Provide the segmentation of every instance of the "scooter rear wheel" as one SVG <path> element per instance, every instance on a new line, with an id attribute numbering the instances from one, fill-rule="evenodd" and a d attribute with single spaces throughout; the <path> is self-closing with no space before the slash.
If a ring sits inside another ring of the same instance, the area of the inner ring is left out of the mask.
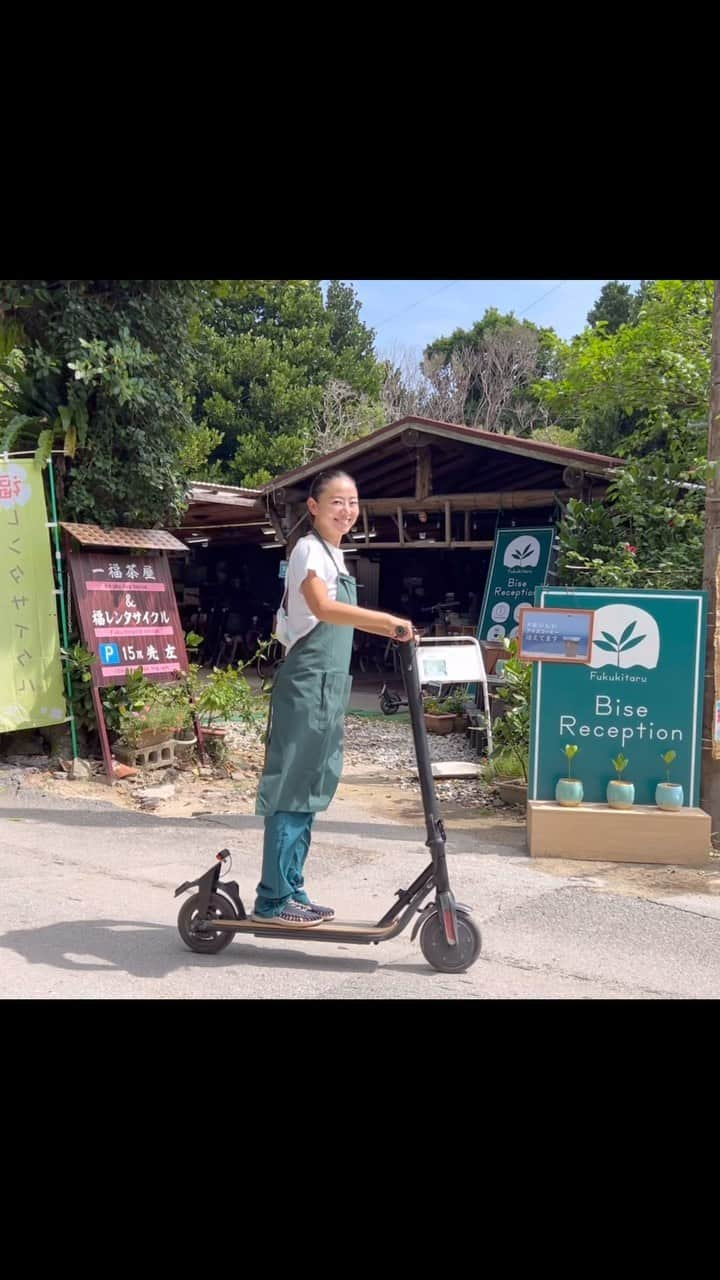
<path id="1" fill-rule="evenodd" d="M 456 946 L 452 947 L 447 944 L 440 916 L 435 912 L 422 927 L 419 940 L 422 952 L 429 964 L 439 971 L 449 973 L 462 972 L 469 968 L 478 958 L 482 944 L 480 932 L 470 916 L 464 912 L 456 912 L 458 938 Z"/>
<path id="2" fill-rule="evenodd" d="M 198 909 L 199 893 L 184 902 L 178 916 L 178 930 L 183 941 L 192 951 L 202 954 L 216 954 L 232 942 L 234 935 L 231 930 L 199 932 L 192 928 L 201 920 Z M 211 894 L 209 901 L 209 920 L 213 917 L 218 918 L 232 919 L 236 918 L 227 899 L 216 894 Z"/>
<path id="3" fill-rule="evenodd" d="M 389 691 L 382 694 L 381 705 L 381 709 L 384 714 L 389 715 L 395 714 L 399 709 L 402 703 L 400 696 Z"/>

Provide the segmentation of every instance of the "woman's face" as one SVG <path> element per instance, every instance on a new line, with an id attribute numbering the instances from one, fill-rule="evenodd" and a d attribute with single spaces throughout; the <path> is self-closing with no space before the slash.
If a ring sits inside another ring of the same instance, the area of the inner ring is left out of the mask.
<path id="1" fill-rule="evenodd" d="M 317 499 L 308 498 L 308 507 L 315 520 L 317 530 L 337 544 L 346 535 L 356 522 L 359 512 L 359 501 L 356 487 L 353 481 L 344 477 L 338 477 L 329 481 Z"/>

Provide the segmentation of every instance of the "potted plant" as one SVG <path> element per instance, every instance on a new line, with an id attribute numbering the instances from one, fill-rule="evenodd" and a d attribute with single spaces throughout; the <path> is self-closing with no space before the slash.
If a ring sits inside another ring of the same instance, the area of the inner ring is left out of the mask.
<path id="1" fill-rule="evenodd" d="M 448 709 L 444 699 L 429 698 L 424 701 L 424 722 L 428 732 L 445 735 L 453 732 L 455 728 L 456 714 L 454 709 Z"/>
<path id="2" fill-rule="evenodd" d="M 568 767 L 568 776 L 557 781 L 555 792 L 556 802 L 566 807 L 574 807 L 580 804 L 584 797 L 582 780 L 572 778 L 572 761 L 579 749 L 578 745 L 566 744 L 562 750 L 566 756 Z"/>
<path id="3" fill-rule="evenodd" d="M 525 805 L 527 801 L 527 790 L 530 720 L 531 664 L 520 661 L 517 656 L 517 640 L 505 640 L 504 645 L 506 655 L 503 674 L 506 682 L 498 691 L 498 697 L 504 708 L 504 714 L 495 718 L 493 722 L 493 737 L 494 743 L 493 758 L 516 760 L 521 776 L 495 784 L 498 795 L 508 803 Z"/>
<path id="4" fill-rule="evenodd" d="M 219 722 L 226 721 L 238 716 L 247 723 L 254 723 L 254 709 L 251 689 L 246 679 L 237 668 L 230 668 L 224 669 L 214 668 L 207 680 L 198 686 L 196 698 L 196 710 L 202 726 L 204 735 L 224 737 L 226 730 Z"/>
<path id="5" fill-rule="evenodd" d="M 628 781 L 623 781 L 621 776 L 629 763 L 629 759 L 621 753 L 611 761 L 617 772 L 617 779 L 610 780 L 607 785 L 607 801 L 609 806 L 618 809 L 626 809 L 632 807 L 635 795 L 634 784 Z"/>
<path id="6" fill-rule="evenodd" d="M 147 704 L 138 710 L 130 709 L 122 709 L 120 713 L 120 747 L 125 746 L 133 751 L 146 747 L 163 744 L 173 739 L 178 729 L 178 715 L 176 709 L 161 702 Z"/>
<path id="7" fill-rule="evenodd" d="M 656 805 L 663 810 L 670 812 L 676 812 L 682 809 L 684 802 L 684 794 L 682 785 L 670 782 L 670 767 L 677 757 L 677 753 L 673 749 L 659 755 L 666 767 L 666 781 L 657 785 L 655 795 Z"/>
<path id="8" fill-rule="evenodd" d="M 443 713 L 453 712 L 455 717 L 454 731 L 459 732 L 465 732 L 468 722 L 468 705 L 472 706 L 472 700 L 468 695 L 466 689 L 462 689 L 445 697 L 442 702 Z"/>

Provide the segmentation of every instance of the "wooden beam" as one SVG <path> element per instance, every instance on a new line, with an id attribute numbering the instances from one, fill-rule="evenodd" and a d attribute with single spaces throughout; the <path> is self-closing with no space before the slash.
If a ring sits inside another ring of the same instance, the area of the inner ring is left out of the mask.
<path id="1" fill-rule="evenodd" d="M 356 542 L 348 546 L 342 546 L 341 550 L 345 553 L 351 552 L 372 551 L 383 549 L 394 550 L 402 549 L 407 550 L 437 549 L 441 550 L 458 549 L 478 549 L 487 550 L 492 548 L 494 544 L 494 539 L 473 541 L 455 540 L 447 544 L 444 540 L 435 542 L 421 541 L 405 542 L 401 544 L 397 542 L 382 542 L 374 541 L 367 545 L 361 542 Z"/>
<path id="2" fill-rule="evenodd" d="M 430 495 L 432 487 L 432 459 L 430 449 L 428 445 L 416 448 L 416 485 L 415 494 L 416 498 L 421 500 L 426 498 Z"/>
<path id="3" fill-rule="evenodd" d="M 517 509 L 539 508 L 553 505 L 557 499 L 564 501 L 573 496 L 572 491 L 564 488 L 560 489 L 499 491 L 476 493 L 466 493 L 432 496 L 422 500 L 409 496 L 386 498 L 365 498 L 364 503 L 369 515 L 395 514 L 399 511 L 443 511 L 448 501 L 452 511 L 478 510 Z"/>

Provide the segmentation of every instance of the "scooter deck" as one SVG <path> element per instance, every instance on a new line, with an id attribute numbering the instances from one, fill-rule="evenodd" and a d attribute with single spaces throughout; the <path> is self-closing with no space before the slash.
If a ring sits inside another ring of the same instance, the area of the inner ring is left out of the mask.
<path id="1" fill-rule="evenodd" d="M 242 920 L 217 919 L 212 921 L 212 931 L 227 930 L 237 933 L 247 933 L 267 937 L 297 938 L 312 937 L 316 939 L 334 940 L 340 938 L 356 937 L 360 935 L 369 942 L 379 941 L 392 936 L 396 930 L 397 920 L 385 926 L 379 927 L 376 922 L 331 920 L 322 924 L 305 926 L 263 924 L 255 920 L 248 918 Z"/>

